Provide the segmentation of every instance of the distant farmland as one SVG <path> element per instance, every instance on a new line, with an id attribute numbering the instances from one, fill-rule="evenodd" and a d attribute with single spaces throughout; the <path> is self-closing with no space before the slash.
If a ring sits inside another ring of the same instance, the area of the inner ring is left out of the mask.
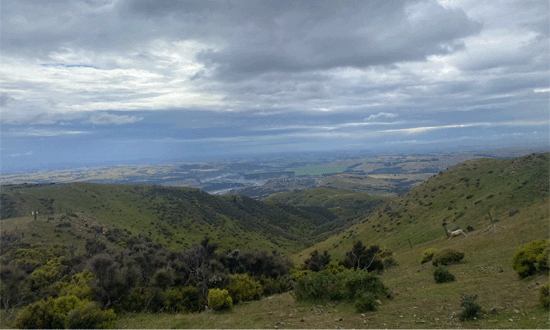
<path id="1" fill-rule="evenodd" d="M 293 172 L 298 176 L 303 175 L 320 175 L 329 174 L 342 173 L 347 169 L 348 165 L 342 165 L 334 167 L 329 167 L 325 165 L 313 165 L 309 166 L 296 168 L 288 168 L 284 171 Z"/>

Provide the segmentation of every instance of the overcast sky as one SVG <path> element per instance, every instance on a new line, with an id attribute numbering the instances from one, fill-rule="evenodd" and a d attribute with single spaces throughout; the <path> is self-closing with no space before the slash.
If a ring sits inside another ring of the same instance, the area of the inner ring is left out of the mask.
<path id="1" fill-rule="evenodd" d="M 330 150 L 375 150 L 384 151 L 548 145 L 550 120 L 549 2 L 545 0 L 503 1 L 466 0 L 414 1 L 232 1 L 190 1 L 88 0 L 84 1 L 2 0 L 0 53 L 1 161 L 3 170 L 45 167 L 64 162 L 81 164 L 149 158 L 191 160 L 205 155 Z"/>

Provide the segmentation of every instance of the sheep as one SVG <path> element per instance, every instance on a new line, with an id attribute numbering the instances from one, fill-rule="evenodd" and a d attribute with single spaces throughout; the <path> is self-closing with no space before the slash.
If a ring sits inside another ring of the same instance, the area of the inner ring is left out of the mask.
<path id="1" fill-rule="evenodd" d="M 465 235 L 467 238 L 467 236 L 463 231 L 462 229 L 458 229 L 454 230 L 448 230 L 449 238 L 450 239 L 461 234 Z"/>

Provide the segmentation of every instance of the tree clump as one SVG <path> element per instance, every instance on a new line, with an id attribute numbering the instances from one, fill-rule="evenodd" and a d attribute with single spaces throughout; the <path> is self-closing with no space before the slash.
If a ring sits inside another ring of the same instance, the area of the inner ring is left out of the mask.
<path id="1" fill-rule="evenodd" d="M 351 250 L 346 253 L 345 259 L 339 263 L 348 269 L 358 269 L 363 270 L 381 272 L 387 267 L 397 265 L 393 257 L 393 251 L 387 248 L 383 249 L 376 245 L 372 245 L 367 248 L 361 241 L 357 241 L 353 246 Z"/>

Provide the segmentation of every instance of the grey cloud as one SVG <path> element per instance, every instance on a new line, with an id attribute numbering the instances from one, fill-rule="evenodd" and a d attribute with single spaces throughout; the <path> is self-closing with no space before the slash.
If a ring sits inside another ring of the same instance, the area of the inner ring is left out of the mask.
<path id="1" fill-rule="evenodd" d="M 117 115 L 105 113 L 100 114 L 91 116 L 89 122 L 98 125 L 105 125 L 114 124 L 118 125 L 134 123 L 143 120 L 143 117 L 130 116 L 126 115 Z"/>
<path id="2" fill-rule="evenodd" d="M 4 107 L 8 105 L 8 103 L 9 103 L 15 99 L 7 94 L 9 93 L 2 92 L 4 93 L 0 93 L 0 107 Z"/>
<path id="3" fill-rule="evenodd" d="M 364 1 L 345 2 L 327 1 L 162 1 L 139 1 L 31 2 L 22 0 L 2 2 L 2 37 L 4 50 L 47 56 L 49 52 L 65 47 L 100 49 L 121 49 L 160 37 L 177 40 L 196 39 L 213 41 L 221 47 L 216 50 L 204 51 L 198 59 L 220 69 L 221 73 L 245 77 L 271 71 L 291 72 L 344 67 L 362 67 L 399 61 L 422 60 L 428 55 L 449 53 L 461 48 L 460 38 L 480 32 L 481 23 L 470 20 L 462 10 L 445 9 L 435 1 L 390 1 L 386 2 Z"/>
<path id="4" fill-rule="evenodd" d="M 247 78 L 261 73 L 273 71 L 287 72 L 320 70 L 341 67 L 356 67 L 361 68 L 373 65 L 384 65 L 402 61 L 411 61 L 424 60 L 428 55 L 439 54 L 446 54 L 462 49 L 463 45 L 458 39 L 480 32 L 481 23 L 470 20 L 462 11 L 445 9 L 433 1 L 417 3 L 407 2 L 347 2 L 338 4 L 328 1 L 316 6 L 312 5 L 304 6 L 290 6 L 283 11 L 277 10 L 268 12 L 264 9 L 258 13 L 251 13 L 238 25 L 231 21 L 228 29 L 234 32 L 225 39 L 227 46 L 218 50 L 209 50 L 202 53 L 197 59 L 219 68 L 222 78 Z M 239 7 L 239 11 L 247 12 L 251 9 Z M 326 9 L 333 5 L 329 15 Z"/>

